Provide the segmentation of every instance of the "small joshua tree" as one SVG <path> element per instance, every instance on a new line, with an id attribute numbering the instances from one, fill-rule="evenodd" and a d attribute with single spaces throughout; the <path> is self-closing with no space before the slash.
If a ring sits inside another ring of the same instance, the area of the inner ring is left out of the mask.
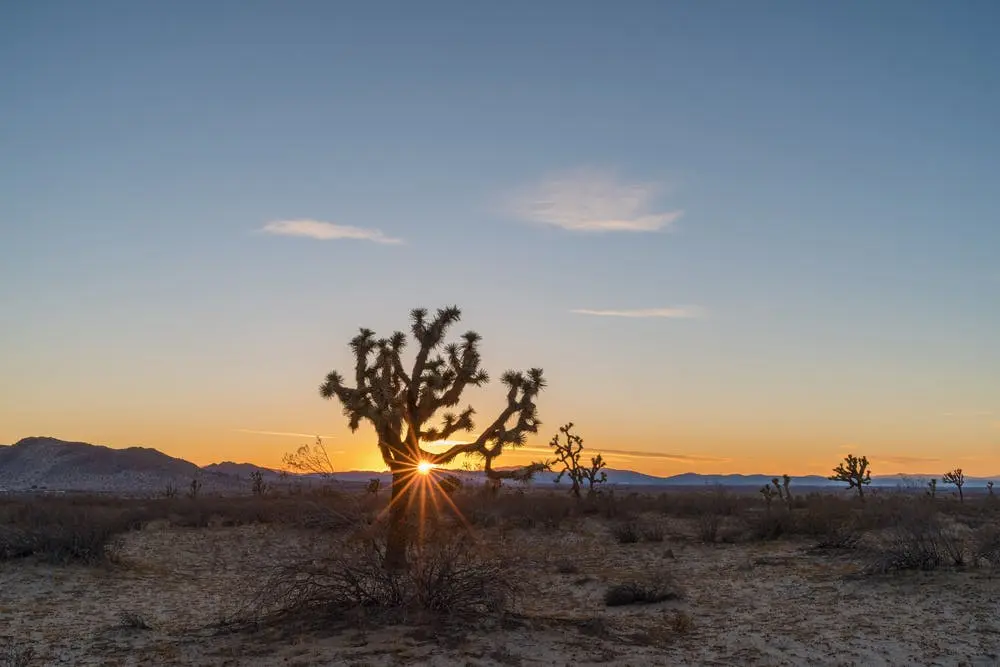
<path id="1" fill-rule="evenodd" d="M 793 504 L 793 500 L 790 488 L 791 478 L 788 474 L 782 474 L 782 487 L 784 491 L 784 499 L 789 508 L 791 509 Z"/>
<path id="2" fill-rule="evenodd" d="M 994 483 L 992 480 L 988 480 L 986 485 L 987 487 L 989 497 L 992 498 L 994 495 L 993 489 L 994 485 Z"/>
<path id="3" fill-rule="evenodd" d="M 252 494 L 259 497 L 264 496 L 268 490 L 268 485 L 265 483 L 262 471 L 258 470 L 253 470 L 249 476 L 252 483 Z"/>
<path id="4" fill-rule="evenodd" d="M 570 493 L 576 498 L 580 498 L 582 485 L 585 478 L 580 460 L 582 456 L 583 446 L 582 438 L 571 432 L 574 424 L 571 422 L 559 428 L 559 433 L 555 434 L 550 442 L 550 446 L 554 449 L 556 458 L 553 464 L 561 464 L 562 468 L 558 473 L 555 479 L 556 484 L 560 482 L 564 476 L 568 477 L 571 484 Z M 565 435 L 565 442 L 561 441 L 560 434 Z"/>
<path id="5" fill-rule="evenodd" d="M 827 478 L 833 481 L 841 481 L 849 484 L 848 489 L 857 488 L 859 499 L 864 500 L 864 487 L 870 484 L 871 480 L 871 474 L 869 468 L 869 462 L 866 456 L 858 457 L 852 454 L 848 454 L 845 458 L 843 462 L 833 469 L 833 474 Z"/>
<path id="6" fill-rule="evenodd" d="M 284 454 L 283 461 L 285 466 L 297 473 L 318 476 L 325 481 L 332 480 L 335 471 L 331 460 L 320 437 L 316 436 L 315 444 L 311 445 L 302 445 L 293 453 Z"/>
<path id="7" fill-rule="evenodd" d="M 780 488 L 776 483 L 774 486 L 765 484 L 760 490 L 760 492 L 764 498 L 767 512 L 770 513 L 773 500 L 780 492 Z M 772 483 L 777 482 L 776 478 Z"/>
<path id="8" fill-rule="evenodd" d="M 936 498 L 937 478 L 932 478 L 928 483 L 928 488 L 927 495 L 932 499 Z"/>
<path id="9" fill-rule="evenodd" d="M 600 492 L 596 487 L 607 482 L 606 464 L 601 454 L 598 454 L 591 458 L 591 463 L 589 467 L 584 468 L 584 475 L 588 483 L 588 496 L 592 496 Z"/>
<path id="10" fill-rule="evenodd" d="M 377 497 L 381 487 L 381 480 L 378 478 L 370 478 L 367 484 L 366 488 L 366 492 L 372 495 Z"/>
<path id="11" fill-rule="evenodd" d="M 584 482 L 588 482 L 588 496 L 598 493 L 597 486 L 607 482 L 606 465 L 601 454 L 591 457 L 589 467 L 582 462 L 583 444 L 582 438 L 572 432 L 573 423 L 569 423 L 559 428 L 559 433 L 553 436 L 550 445 L 554 450 L 556 458 L 551 465 L 560 464 L 562 468 L 554 479 L 557 484 L 564 476 L 568 477 L 571 483 L 570 493 L 576 498 L 580 498 Z M 560 434 L 565 435 L 565 442 L 561 441 Z"/>
<path id="12" fill-rule="evenodd" d="M 425 449 L 422 444 L 447 440 L 457 433 L 473 431 L 475 410 L 470 406 L 457 413 L 447 411 L 459 404 L 466 388 L 484 386 L 490 377 L 481 367 L 480 336 L 471 330 L 463 335 L 460 342 L 445 343 L 446 334 L 462 317 L 458 307 L 440 308 L 432 318 L 424 308 L 411 311 L 411 334 L 418 347 L 410 367 L 404 365 L 403 355 L 408 336 L 398 331 L 387 338 L 376 338 L 374 331 L 364 328 L 349 342 L 356 361 L 351 373 L 352 385 L 346 384 L 344 376 L 335 371 L 329 373 L 318 389 L 322 398 L 339 400 L 353 432 L 364 422 L 372 424 L 378 449 L 392 474 L 392 499 L 390 503 L 385 565 L 388 570 L 404 570 L 409 539 L 408 521 L 415 492 L 424 486 L 412 483 L 422 464 L 435 466 L 449 463 L 460 456 L 472 454 L 482 459 L 487 478 L 494 482 L 505 478 L 526 479 L 546 468 L 542 462 L 511 470 L 495 470 L 492 463 L 507 450 L 525 444 L 527 436 L 538 431 L 536 399 L 545 385 L 542 369 L 505 372 L 500 378 L 506 389 L 506 405 L 478 436 L 438 452 Z M 431 424 L 443 409 L 438 426 Z M 427 474 L 429 484 L 437 483 Z"/>
<path id="13" fill-rule="evenodd" d="M 188 492 L 187 494 L 189 498 L 193 500 L 197 498 L 200 492 L 202 485 L 201 481 L 197 478 L 193 478 L 190 483 Z"/>
<path id="14" fill-rule="evenodd" d="M 942 478 L 942 481 L 947 484 L 952 484 L 956 486 L 958 490 L 960 502 L 964 502 L 963 487 L 965 483 L 965 479 L 963 471 L 960 467 L 944 474 Z"/>

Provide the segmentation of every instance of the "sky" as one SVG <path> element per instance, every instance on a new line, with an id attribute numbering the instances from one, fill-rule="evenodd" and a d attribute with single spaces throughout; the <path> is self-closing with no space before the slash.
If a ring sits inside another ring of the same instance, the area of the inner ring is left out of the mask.
<path id="1" fill-rule="evenodd" d="M 684 472 L 827 473 L 847 451 L 870 456 L 875 473 L 940 472 L 961 465 L 969 475 L 1000 474 L 1000 132 L 1000 5 L 992 1 L 696 2 L 413 2 L 35 0 L 0 7 L 0 444 L 39 434 L 115 446 L 144 445 L 203 464 L 226 459 L 278 466 L 283 454 L 320 436 L 340 469 L 381 467 L 370 428 L 351 434 L 338 406 L 317 395 L 325 373 L 353 365 L 347 343 L 361 325 L 385 334 L 407 327 L 410 308 L 460 305 L 466 327 L 482 333 L 484 365 L 496 377 L 507 368 L 543 367 L 550 384 L 539 399 L 542 428 L 527 450 L 500 460 L 514 465 L 537 457 L 559 425 L 572 420 L 589 450 L 603 451 L 612 466 L 662 475 Z M 486 421 L 503 403 L 503 389 L 495 382 L 466 396 Z"/>

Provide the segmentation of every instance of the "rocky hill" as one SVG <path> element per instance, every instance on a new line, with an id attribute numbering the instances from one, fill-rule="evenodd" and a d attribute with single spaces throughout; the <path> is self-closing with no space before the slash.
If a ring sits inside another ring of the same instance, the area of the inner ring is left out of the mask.
<path id="1" fill-rule="evenodd" d="M 139 447 L 118 449 L 78 442 L 69 442 L 49 437 L 28 437 L 10 446 L 0 447 L 0 489 L 12 491 L 35 489 L 131 493 L 138 492 L 161 492 L 170 484 L 184 491 L 194 478 L 200 478 L 203 491 L 224 491 L 238 488 L 239 482 L 230 476 L 203 470 L 191 462 L 169 456 L 155 449 Z"/>

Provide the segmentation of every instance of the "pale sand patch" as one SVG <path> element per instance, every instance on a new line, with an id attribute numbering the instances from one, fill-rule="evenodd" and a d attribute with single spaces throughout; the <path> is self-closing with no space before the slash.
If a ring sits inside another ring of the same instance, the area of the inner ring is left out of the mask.
<path id="1" fill-rule="evenodd" d="M 161 525 L 125 535 L 123 567 L 57 567 L 19 560 L 0 564 L 0 634 L 34 644 L 39 665 L 235 665 L 558 664 L 689 665 L 997 664 L 1000 659 L 1000 581 L 977 569 L 855 578 L 860 565 L 849 556 L 807 553 L 808 542 L 790 541 L 736 545 L 703 545 L 677 537 L 679 530 L 667 530 L 672 537 L 661 543 L 617 544 L 606 521 L 589 519 L 571 522 L 561 531 L 493 529 L 479 535 L 515 559 L 516 577 L 523 587 L 516 612 L 521 621 L 487 631 L 472 626 L 464 637 L 435 636 L 429 629 L 400 627 L 334 630 L 327 634 L 222 634 L 212 626 L 236 613 L 270 567 L 327 554 L 348 536 L 265 526 L 181 529 Z M 675 577 L 687 592 L 684 600 L 607 609 L 602 600 L 608 584 L 652 576 L 661 571 Z M 118 616 L 123 612 L 135 613 L 150 623 L 152 630 L 122 628 Z M 688 614 L 694 625 L 682 635 L 672 628 L 677 614 Z"/>

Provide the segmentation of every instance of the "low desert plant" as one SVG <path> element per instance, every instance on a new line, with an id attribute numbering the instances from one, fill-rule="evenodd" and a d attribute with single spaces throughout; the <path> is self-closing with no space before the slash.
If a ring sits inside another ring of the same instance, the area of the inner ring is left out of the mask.
<path id="1" fill-rule="evenodd" d="M 882 574 L 894 571 L 911 570 L 932 570 L 944 565 L 962 566 L 966 561 L 965 547 L 960 538 L 947 527 L 943 525 L 941 518 L 934 512 L 920 511 L 914 508 L 909 508 L 900 516 L 896 525 L 889 530 L 885 540 L 874 552 L 874 558 L 864 570 L 869 574 Z"/>
<path id="2" fill-rule="evenodd" d="M 464 618 L 503 611 L 512 603 L 517 589 L 502 558 L 478 550 L 465 535 L 430 535 L 424 542 L 409 545 L 408 566 L 401 570 L 386 568 L 386 550 L 384 537 L 357 544 L 346 553 L 326 559 L 283 567 L 268 579 L 253 604 L 253 611 L 259 618 L 306 617 L 319 621 L 344 619 L 352 615 L 381 616 L 390 620 L 406 614 L 427 614 L 444 618 L 455 616 Z"/>
<path id="3" fill-rule="evenodd" d="M 126 629 L 146 630 L 150 630 L 153 628 L 144 617 L 138 613 L 133 611 L 121 611 L 118 616 L 119 622 L 119 626 Z"/>
<path id="4" fill-rule="evenodd" d="M 694 621 L 690 614 L 679 610 L 672 616 L 670 623 L 671 630 L 678 635 L 686 635 L 694 628 Z"/>
<path id="5" fill-rule="evenodd" d="M 33 663 L 35 655 L 35 651 L 33 647 L 30 643 L 18 641 L 11 637 L 0 637 L 0 667 L 28 667 Z"/>
<path id="6" fill-rule="evenodd" d="M 679 599 L 683 597 L 683 591 L 678 582 L 670 574 L 659 572 L 642 581 L 634 580 L 616 584 L 609 587 L 605 594 L 604 598 L 606 606 L 617 606 L 653 603 L 669 600 Z"/>
<path id="7" fill-rule="evenodd" d="M 109 509 L 98 510 L 70 505 L 66 503 L 38 500 L 20 506 L 16 515 L 9 517 L 9 521 L 0 525 L 0 560 L 34 556 L 55 564 L 96 564 L 116 561 L 120 543 L 118 536 L 133 527 L 132 516 Z"/>
<path id="8" fill-rule="evenodd" d="M 623 544 L 630 544 L 639 542 L 641 536 L 639 528 L 635 522 L 629 521 L 617 524 L 612 528 L 612 532 L 618 543 Z"/>

